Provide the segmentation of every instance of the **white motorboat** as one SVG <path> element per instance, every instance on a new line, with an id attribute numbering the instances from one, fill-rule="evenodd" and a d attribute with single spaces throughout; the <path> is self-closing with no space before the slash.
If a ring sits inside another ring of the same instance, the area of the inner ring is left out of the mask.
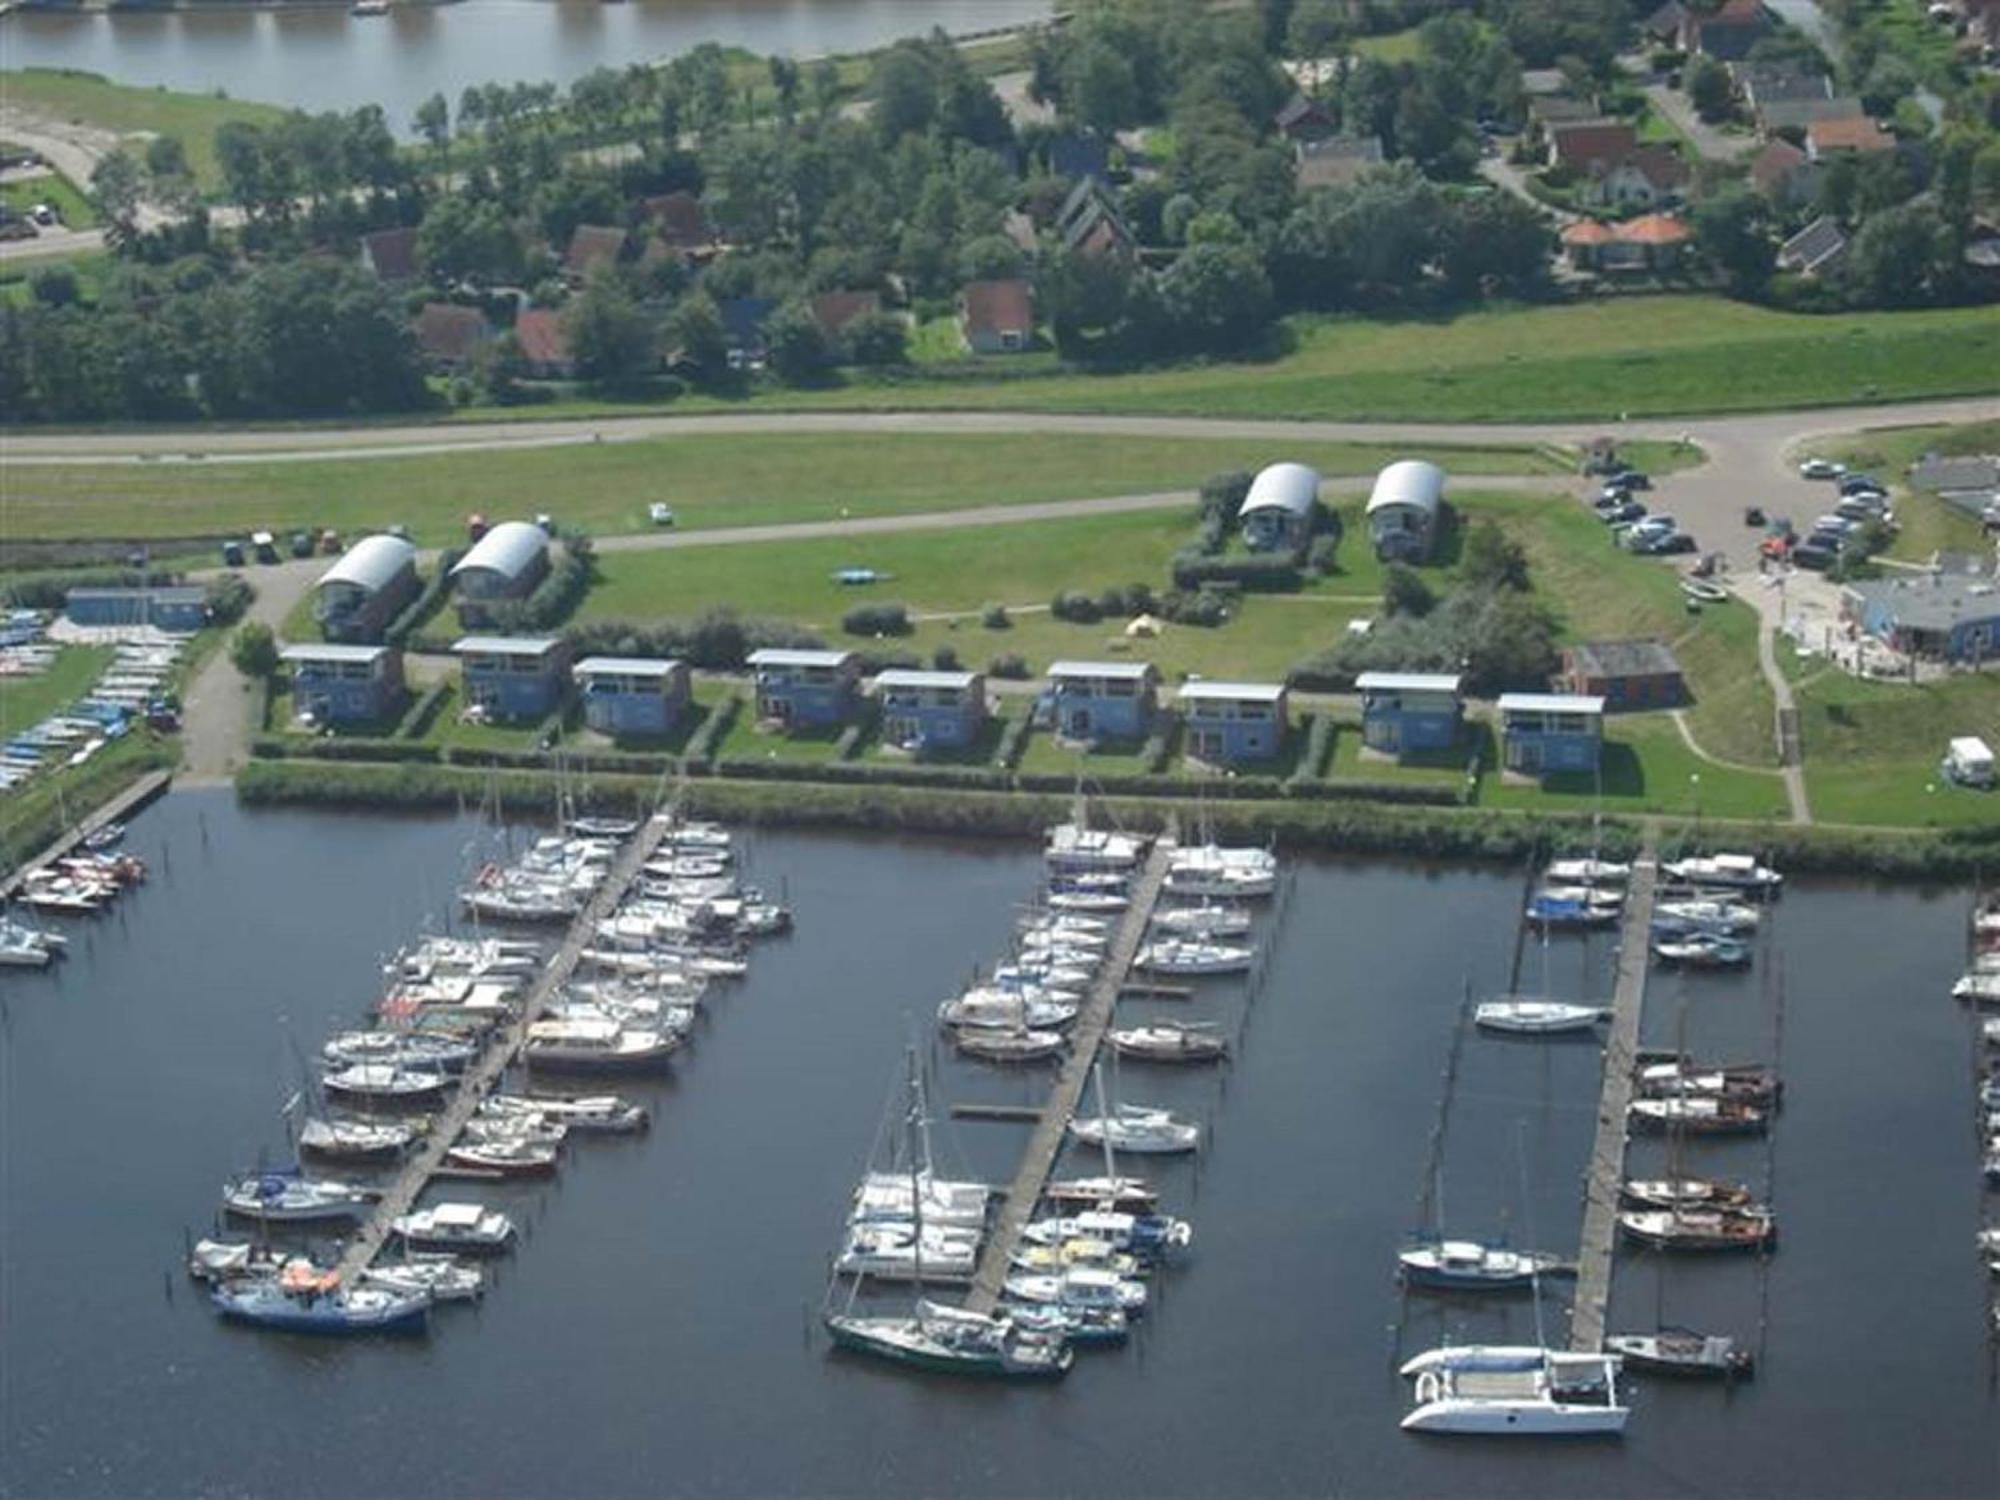
<path id="1" fill-rule="evenodd" d="M 337 1180 L 308 1178 L 294 1170 L 253 1173 L 226 1184 L 222 1195 L 223 1209 L 234 1215 L 275 1223 L 331 1221 L 358 1218 L 378 1196 L 373 1190 Z"/>
<path id="2" fill-rule="evenodd" d="M 1252 925 L 1252 917 L 1248 908 L 1208 901 L 1197 904 L 1157 909 L 1151 916 L 1151 925 L 1166 933 L 1210 939 L 1248 934 Z"/>
<path id="3" fill-rule="evenodd" d="M 1399 1423 L 1406 1431 L 1509 1436 L 1615 1435 L 1623 1432 L 1630 1409 L 1620 1401 L 1616 1384 L 1621 1362 L 1613 1355 L 1564 1353 L 1532 1346 L 1474 1346 L 1434 1348 L 1404 1363 L 1401 1374 L 1415 1380 L 1414 1407 Z"/>
<path id="4" fill-rule="evenodd" d="M 920 1170 L 914 1178 L 906 1172 L 886 1171 L 868 1173 L 855 1191 L 850 1211 L 850 1222 L 881 1220 L 914 1222 L 921 1193 L 921 1217 L 926 1225 L 977 1227 L 984 1223 L 994 1189 L 987 1183 L 941 1179 L 927 1170 Z"/>
<path id="5" fill-rule="evenodd" d="M 1109 1272 L 1125 1279 L 1136 1279 L 1145 1276 L 1151 1269 L 1149 1264 L 1130 1252 L 1119 1250 L 1107 1241 L 1076 1238 L 1052 1246 L 1029 1242 L 1021 1244 L 1010 1258 L 1010 1265 L 1017 1271 L 1033 1274 L 1057 1274 L 1071 1269 L 1086 1268 Z"/>
<path id="6" fill-rule="evenodd" d="M 1663 862 L 1662 869 L 1670 879 L 1694 884 L 1725 887 L 1767 894 L 1775 893 L 1782 884 L 1782 874 L 1757 862 L 1751 855 L 1725 853 L 1709 856 L 1692 856 L 1683 860 Z"/>
<path id="7" fill-rule="evenodd" d="M 1056 825 L 1049 832 L 1045 848 L 1045 859 L 1051 869 L 1077 871 L 1123 871 L 1135 867 L 1144 855 L 1147 841 L 1142 837 L 1088 827 L 1080 821 Z"/>
<path id="8" fill-rule="evenodd" d="M 378 1287 L 407 1295 L 427 1295 L 433 1302 L 476 1301 L 483 1295 L 485 1279 L 480 1267 L 462 1264 L 450 1256 L 424 1255 L 398 1261 L 378 1263 L 362 1274 L 362 1285 Z"/>
<path id="9" fill-rule="evenodd" d="M 1158 1023 L 1107 1031 L 1106 1038 L 1117 1055 L 1159 1062 L 1202 1062 L 1221 1060 L 1228 1052 L 1228 1039 L 1208 1023 Z"/>
<path id="10" fill-rule="evenodd" d="M 471 1203 L 447 1203 L 401 1216 L 391 1221 L 391 1231 L 408 1249 L 445 1251 L 458 1254 L 493 1255 L 506 1252 L 515 1237 L 515 1227 L 506 1214 Z"/>
<path id="11" fill-rule="evenodd" d="M 608 1017 L 537 1021 L 529 1026 L 522 1054 L 529 1067 L 581 1071 L 618 1071 L 651 1069 L 663 1066 L 682 1040 L 677 1032 L 630 1027 Z"/>
<path id="12" fill-rule="evenodd" d="M 1053 909 L 1064 912 L 1091 912 L 1112 913 L 1125 911 L 1130 905 L 1129 897 L 1122 892 L 1054 887 L 1045 899 L 1045 904 Z"/>
<path id="13" fill-rule="evenodd" d="M 1060 935 L 1074 941 L 1090 941 L 1101 947 L 1108 939 L 1110 924 L 1100 919 L 1079 915 L 1043 914 L 1023 919 L 1018 925 L 1018 930 L 1024 937 L 1035 934 Z"/>
<path id="14" fill-rule="evenodd" d="M 47 941 L 45 936 L 37 930 L 11 921 L 0 921 L 0 966 L 38 968 L 47 966 L 63 950 Z"/>
<path id="15" fill-rule="evenodd" d="M 1600 1008 L 1542 999 L 1508 998 L 1480 1003 L 1474 1010 L 1474 1024 L 1487 1029 L 1524 1034 L 1546 1035 L 1588 1030 L 1608 1018 L 1608 1012 Z"/>
<path id="16" fill-rule="evenodd" d="M 1043 1198 L 1049 1206 L 1076 1210 L 1117 1211 L 1132 1213 L 1150 1212 L 1157 1207 L 1157 1193 L 1144 1178 L 1098 1175 L 1051 1180 L 1044 1189 Z"/>
<path id="17" fill-rule="evenodd" d="M 1080 993 L 1095 977 L 1096 966 L 1046 960 L 1038 957 L 1029 957 L 1020 962 L 997 967 L 990 976 L 995 985 L 1006 986 L 1023 984 Z"/>
<path id="18" fill-rule="evenodd" d="M 1053 1273 L 1026 1273 L 1009 1276 L 1004 1283 L 1007 1295 L 1022 1302 L 1091 1309 L 1114 1308 L 1133 1316 L 1143 1311 L 1147 1301 L 1147 1290 L 1143 1282 L 1124 1278 L 1109 1270 L 1086 1267 L 1074 1267 L 1065 1271 Z"/>
<path id="19" fill-rule="evenodd" d="M 1175 1154 L 1193 1151 L 1199 1147 L 1201 1134 L 1199 1125 L 1176 1118 L 1169 1111 L 1127 1104 L 1119 1106 L 1112 1116 L 1077 1117 L 1070 1121 L 1069 1132 L 1074 1140 L 1089 1145 L 1108 1146 L 1114 1150 L 1134 1154 Z"/>
<path id="20" fill-rule="evenodd" d="M 954 1032 L 953 1041 L 958 1050 L 968 1056 L 994 1062 L 1017 1063 L 1042 1061 L 1061 1056 L 1067 1045 L 1065 1037 L 1059 1031 L 1026 1029 L 966 1028 Z"/>
<path id="21" fill-rule="evenodd" d="M 1568 884 L 1549 882 L 1537 887 L 1534 898 L 1551 903 L 1575 903 L 1595 910 L 1618 911 L 1624 905 L 1625 896 L 1623 890 L 1585 884 Z"/>
<path id="22" fill-rule="evenodd" d="M 2000 972 L 1976 969 L 1965 973 L 1953 986 L 1951 991 L 1953 998 L 1981 1005 L 2000 1005 Z"/>
<path id="23" fill-rule="evenodd" d="M 1250 968 L 1256 956 L 1254 948 L 1189 938 L 1172 937 L 1153 942 L 1140 949 L 1134 961 L 1135 968 L 1162 974 L 1205 975 L 1245 972 Z"/>
<path id="24" fill-rule="evenodd" d="M 1531 1289 L 1538 1277 L 1575 1273 L 1573 1266 L 1552 1253 L 1493 1247 L 1469 1241 L 1438 1240 L 1410 1246 L 1398 1252 L 1398 1271 L 1406 1285 L 1448 1291 L 1507 1291 Z"/>
<path id="25" fill-rule="evenodd" d="M 1659 1179 L 1631 1179 L 1621 1183 L 1621 1197 L 1629 1202 L 1643 1206 L 1670 1209 L 1701 1208 L 1743 1208 L 1751 1206 L 1753 1201 L 1749 1188 L 1742 1184 L 1702 1178 L 1670 1178 Z"/>
<path id="26" fill-rule="evenodd" d="M 645 1129 L 650 1123 L 650 1111 L 644 1106 L 610 1095 L 567 1098 L 533 1095 L 494 1095 L 482 1102 L 482 1112 L 527 1114 L 561 1122 L 569 1131 L 623 1134 Z"/>
<path id="27" fill-rule="evenodd" d="M 1269 896 L 1274 892 L 1277 878 L 1275 867 L 1213 861 L 1180 862 L 1190 855 L 1198 856 L 1210 852 L 1196 849 L 1178 857 L 1165 876 L 1164 890 L 1176 895 L 1239 900 Z M 1261 854 L 1265 851 L 1215 851 L 1222 853 L 1248 852 Z"/>
<path id="28" fill-rule="evenodd" d="M 1704 898 L 1663 898 L 1655 903 L 1655 916 L 1729 933 L 1751 932 L 1760 924 L 1761 916 L 1757 909 L 1742 902 Z"/>
<path id="29" fill-rule="evenodd" d="M 1632 867 L 1627 863 L 1590 857 L 1557 859 L 1550 862 L 1544 873 L 1549 880 L 1590 885 L 1622 884 L 1630 878 Z"/>
<path id="30" fill-rule="evenodd" d="M 446 1151 L 446 1160 L 453 1166 L 510 1177 L 543 1176 L 552 1174 L 556 1169 L 559 1147 L 551 1141 L 526 1138 L 518 1134 L 488 1135 L 475 1134 L 456 1143 Z"/>
<path id="31" fill-rule="evenodd" d="M 332 1159 L 355 1161 L 378 1161 L 398 1156 L 416 1140 L 420 1132 L 416 1124 L 405 1121 L 366 1122 L 313 1117 L 306 1120 L 300 1128 L 298 1146 L 301 1151 Z"/>
<path id="32" fill-rule="evenodd" d="M 981 1235 L 977 1227 L 924 1223 L 921 1229 L 912 1221 L 870 1220 L 851 1225 L 835 1266 L 840 1272 L 894 1281 L 968 1282 L 976 1271 Z"/>
<path id="33" fill-rule="evenodd" d="M 189 1251 L 188 1274 L 198 1282 L 214 1282 L 236 1277 L 274 1277 L 290 1257 L 284 1253 L 248 1242 L 221 1241 L 204 1238 L 195 1242 Z"/>
<path id="34" fill-rule="evenodd" d="M 444 1073 L 428 1069 L 404 1067 L 393 1063 L 358 1063 L 323 1076 L 322 1086 L 328 1094 L 385 1103 L 414 1103 L 434 1098 L 451 1086 L 451 1081 Z"/>
<path id="35" fill-rule="evenodd" d="M 1098 1241 L 1148 1260 L 1159 1260 L 1192 1244 L 1192 1228 L 1186 1221 L 1154 1214 L 1097 1209 L 1069 1215 L 1031 1221 L 1021 1233 L 1028 1243 L 1056 1247 L 1077 1239 Z"/>

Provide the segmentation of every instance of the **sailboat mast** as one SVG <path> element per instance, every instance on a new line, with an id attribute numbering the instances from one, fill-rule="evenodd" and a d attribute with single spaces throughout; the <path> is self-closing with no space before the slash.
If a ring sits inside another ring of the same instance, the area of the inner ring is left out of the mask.
<path id="1" fill-rule="evenodd" d="M 908 1100 L 906 1112 L 906 1154 L 909 1162 L 914 1230 L 913 1243 L 913 1280 L 917 1301 L 921 1304 L 923 1284 L 923 1220 L 919 1141 L 923 1134 L 921 1126 L 923 1105 L 916 1050 L 913 1045 L 906 1049 Z"/>
<path id="2" fill-rule="evenodd" d="M 1107 1181 L 1107 1189 L 1115 1198 L 1117 1185 L 1113 1147 L 1111 1139 L 1110 1120 L 1103 1079 L 1102 1064 L 1100 1060 L 1092 1066 L 1099 1107 L 1102 1136 L 1101 1142 Z"/>

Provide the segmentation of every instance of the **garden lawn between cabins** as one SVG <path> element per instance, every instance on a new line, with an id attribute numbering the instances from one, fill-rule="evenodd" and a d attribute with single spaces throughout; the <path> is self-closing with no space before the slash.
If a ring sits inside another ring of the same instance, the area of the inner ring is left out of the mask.
<path id="1" fill-rule="evenodd" d="M 1801 738 L 1809 797 L 1816 822 L 1904 826 L 2000 825 L 2000 792 L 1963 789 L 1942 779 L 1940 765 L 1952 738 L 1970 734 L 2000 749 L 2000 674 L 1956 674 L 1938 683 L 1902 684 L 1866 681 L 1825 665 L 1798 687 Z"/>
<path id="2" fill-rule="evenodd" d="M 1830 458 L 1875 476 L 1891 489 L 1899 530 L 1884 555 L 1890 558 L 1927 564 L 1939 551 L 1986 552 L 1991 546 L 1977 517 L 1931 493 L 1916 490 L 1907 483 L 1910 466 L 1928 452 L 1957 456 L 2000 453 L 2000 419 L 1959 425 L 1922 425 L 1871 429 L 1807 444 L 1800 455 Z M 1828 506 L 1834 503 L 1833 487 L 1829 485 Z"/>
<path id="3" fill-rule="evenodd" d="M 214 134 L 222 124 L 237 121 L 269 127 L 287 114 L 280 106 L 223 97 L 115 84 L 103 76 L 83 71 L 31 68 L 0 72 L 0 90 L 10 107 L 24 114 L 91 126 L 125 136 L 142 134 L 173 135 L 182 142 L 198 187 L 209 194 L 220 190 L 222 180 L 214 148 Z M 144 141 L 130 141 L 127 147 L 143 160 Z"/>
<path id="4" fill-rule="evenodd" d="M 1401 445 L 1238 439 L 1061 435 L 818 433 L 812 434 L 697 434 L 624 442 L 401 457 L 280 462 L 11 466 L 7 474 L 9 535 L 16 539 L 213 537 L 331 527 L 346 537 L 400 523 L 424 546 L 464 544 L 466 518 L 475 512 L 496 520 L 551 513 L 560 524 L 603 534 L 647 531 L 651 503 L 669 504 L 679 530 L 807 522 L 1198 488 L 1213 473 L 1291 459 L 1312 465 L 1326 476 L 1367 476 L 1412 451 Z M 1565 473 L 1563 454 L 1525 445 L 1426 446 L 1424 452 L 1455 474 L 1529 475 Z"/>

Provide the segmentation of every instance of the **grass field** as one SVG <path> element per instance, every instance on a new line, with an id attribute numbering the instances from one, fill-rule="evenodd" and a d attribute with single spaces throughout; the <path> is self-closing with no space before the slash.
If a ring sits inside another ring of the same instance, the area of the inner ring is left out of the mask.
<path id="1" fill-rule="evenodd" d="M 0 185 L 0 199 L 16 212 L 26 215 L 34 206 L 46 202 L 55 208 L 65 228 L 84 229 L 94 227 L 98 222 L 98 215 L 87 197 L 63 175 L 53 173 L 46 177 Z"/>
<path id="2" fill-rule="evenodd" d="M 833 433 L 829 434 L 715 434 L 508 451 L 270 463 L 17 466 L 7 472 L 8 533 L 15 539 L 211 537 L 324 526 L 348 533 L 401 522 L 421 544 L 460 542 L 466 515 L 529 516 L 543 511 L 600 534 L 647 530 L 647 505 L 666 501 L 683 529 L 796 522 L 1195 488 L 1212 473 L 1290 458 L 1312 464 L 1327 476 L 1368 475 L 1407 451 L 1390 445 L 1246 439 Z M 1457 475 L 1564 473 L 1560 458 L 1535 448 L 1495 444 L 1481 447 L 1428 446 L 1426 451 Z"/>
<path id="3" fill-rule="evenodd" d="M 125 135 L 140 133 L 173 135 L 181 139 L 198 184 L 208 193 L 219 189 L 221 180 L 213 148 L 214 131 L 229 120 L 270 125 L 286 112 L 277 106 L 214 96 L 118 85 L 99 75 L 79 71 L 33 68 L 0 72 L 0 89 L 12 108 L 64 122 L 78 123 Z"/>
<path id="4" fill-rule="evenodd" d="M 1830 667 L 1807 680 L 1798 690 L 1805 769 L 1816 821 L 1911 826 L 2000 823 L 2000 796 L 1957 789 L 1942 781 L 1937 770 L 1951 737 L 1973 734 L 2000 745 L 2000 677 L 1990 673 L 1957 675 L 1937 684 L 1904 685 L 1867 682 Z"/>
<path id="5" fill-rule="evenodd" d="M 1809 444 L 1805 451 L 1813 456 L 1831 458 L 1875 475 L 1891 488 L 1900 529 L 1886 556 L 1925 563 L 1939 550 L 1978 551 L 1986 546 L 1981 526 L 1973 516 L 1931 494 L 1915 491 L 1905 482 L 1910 465 L 1931 450 L 1950 456 L 2000 452 L 2000 419 L 1961 425 L 1921 425 L 1874 429 Z"/>
<path id="6" fill-rule="evenodd" d="M 1481 805 L 1502 808 L 1591 811 L 1601 804 L 1604 812 L 1655 812 L 1675 815 L 1757 819 L 1786 817 L 1789 803 L 1777 774 L 1728 769 L 1703 760 L 1688 750 L 1668 717 L 1661 713 L 1613 717 L 1607 720 L 1600 777 L 1573 774 L 1548 777 L 1540 786 L 1509 784 L 1489 763 L 1478 797 Z"/>
<path id="7" fill-rule="evenodd" d="M 13 737 L 80 698 L 91 687 L 113 655 L 112 647 L 104 646 L 67 646 L 60 649 L 51 669 L 37 677 L 0 678 L 0 740 Z"/>

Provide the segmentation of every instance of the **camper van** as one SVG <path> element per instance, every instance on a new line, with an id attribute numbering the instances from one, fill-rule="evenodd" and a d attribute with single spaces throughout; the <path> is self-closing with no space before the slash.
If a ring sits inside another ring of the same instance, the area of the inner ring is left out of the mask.
<path id="1" fill-rule="evenodd" d="M 1995 785 L 1996 776 L 1994 751 L 1981 739 L 1976 737 L 1959 737 L 1952 740 L 1941 768 L 1943 775 L 1950 781 L 1966 787 L 1989 788 Z"/>

